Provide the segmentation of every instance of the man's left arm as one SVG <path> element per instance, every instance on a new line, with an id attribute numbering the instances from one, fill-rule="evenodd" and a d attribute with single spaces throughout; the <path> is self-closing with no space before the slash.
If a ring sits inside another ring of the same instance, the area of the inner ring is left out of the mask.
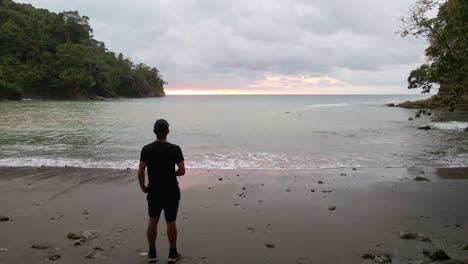
<path id="1" fill-rule="evenodd" d="M 141 190 L 145 193 L 149 192 L 148 191 L 148 187 L 145 184 L 145 177 L 146 163 L 142 161 L 139 162 L 138 175 L 138 179 Z"/>

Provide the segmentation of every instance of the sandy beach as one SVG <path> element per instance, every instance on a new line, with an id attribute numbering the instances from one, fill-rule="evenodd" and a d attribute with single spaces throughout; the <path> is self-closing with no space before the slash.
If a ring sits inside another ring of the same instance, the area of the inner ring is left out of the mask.
<path id="1" fill-rule="evenodd" d="M 186 176 L 179 178 L 182 195 L 178 219 L 179 235 L 179 249 L 185 258 L 178 263 L 378 263 L 376 259 L 362 259 L 363 254 L 390 255 L 393 263 L 431 263 L 422 253 L 424 249 L 442 249 L 453 259 L 468 260 L 468 251 L 462 249 L 468 242 L 468 169 L 438 169 L 428 168 L 396 169 L 390 168 L 358 169 L 326 169 L 291 171 L 219 170 L 189 170 Z M 135 170 L 94 169 L 45 167 L 0 167 L 0 216 L 10 220 L 0 222 L 0 263 L 147 263 L 143 253 L 147 250 L 145 235 L 147 217 L 145 195 L 138 189 Z M 168 248 L 164 223 L 160 223 L 157 245 L 160 263 L 166 263 Z M 73 231 L 79 235 L 91 229 L 93 235 L 79 245 L 66 236 Z M 403 229 L 431 240 L 401 239 L 399 234 Z M 46 249 L 33 249 L 34 244 L 45 244 Z M 48 260 L 52 255 L 60 255 L 57 261 Z M 430 181 L 415 181 L 415 177 L 424 177 Z"/>

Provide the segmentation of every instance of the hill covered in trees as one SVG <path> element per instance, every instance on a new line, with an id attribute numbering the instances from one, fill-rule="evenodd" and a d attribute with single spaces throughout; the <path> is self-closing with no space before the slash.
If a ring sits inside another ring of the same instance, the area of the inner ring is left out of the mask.
<path id="1" fill-rule="evenodd" d="M 43 98 L 59 98 L 66 99 L 108 97 L 131 97 L 164 96 L 164 82 L 158 70 L 141 63 L 135 64 L 121 53 L 117 55 L 113 52 L 107 50 L 104 43 L 93 39 L 93 30 L 89 24 L 89 17 L 81 16 L 76 10 L 56 14 L 45 9 L 36 9 L 32 5 L 16 3 L 10 0 L 0 0 L 0 99 Z"/>

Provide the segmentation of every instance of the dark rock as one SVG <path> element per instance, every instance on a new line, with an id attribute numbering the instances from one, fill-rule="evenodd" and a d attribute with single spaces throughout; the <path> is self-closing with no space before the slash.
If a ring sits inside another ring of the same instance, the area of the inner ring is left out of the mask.
<path id="1" fill-rule="evenodd" d="M 417 240 L 424 242 L 431 243 L 432 241 L 428 236 L 419 234 L 418 233 Z"/>
<path id="2" fill-rule="evenodd" d="M 31 248 L 36 249 L 48 249 L 50 247 L 49 244 L 45 243 L 36 243 L 32 245 Z"/>
<path id="3" fill-rule="evenodd" d="M 356 168 L 352 168 L 353 171 L 356 171 L 358 169 Z"/>
<path id="4" fill-rule="evenodd" d="M 129 168 L 128 166 L 126 169 L 127 171 L 131 169 Z"/>
<path id="5" fill-rule="evenodd" d="M 224 179 L 222 178 L 217 179 L 220 181 L 221 181 Z"/>
<path id="6" fill-rule="evenodd" d="M 61 255 L 57 254 L 52 254 L 54 255 L 50 255 L 48 258 L 49 260 L 54 261 L 59 260 L 61 257 Z"/>
<path id="7" fill-rule="evenodd" d="M 311 189 L 311 192 L 315 192 L 315 190 L 313 189 Z"/>
<path id="8" fill-rule="evenodd" d="M 90 251 L 85 255 L 85 258 L 90 259 L 94 259 L 99 256 L 99 253 L 94 250 Z"/>
<path id="9" fill-rule="evenodd" d="M 0 252 L 8 252 L 8 249 L 6 248 L 0 248 Z"/>
<path id="10" fill-rule="evenodd" d="M 467 251 L 468 251 L 468 244 L 465 244 L 464 247 L 463 245 L 461 249 Z"/>
<path id="11" fill-rule="evenodd" d="M 372 254 L 370 253 L 367 253 L 363 254 L 361 258 L 366 259 L 373 259 L 376 257 Z"/>
<path id="12" fill-rule="evenodd" d="M 267 243 L 264 245 L 268 248 L 274 248 L 275 246 L 275 244 L 271 243 Z"/>
<path id="13" fill-rule="evenodd" d="M 379 256 L 375 256 L 374 261 L 378 263 L 391 263 L 392 261 L 391 256 L 389 255 L 377 255 Z"/>
<path id="14" fill-rule="evenodd" d="M 336 210 L 336 206 L 330 206 L 329 205 L 328 210 Z"/>
<path id="15" fill-rule="evenodd" d="M 348 174 L 344 173 L 341 173 L 340 176 L 346 176 Z"/>
<path id="16" fill-rule="evenodd" d="M 10 218 L 6 216 L 0 216 L 0 222 L 5 222 L 10 220 Z"/>
<path id="17" fill-rule="evenodd" d="M 468 128 L 467 126 L 464 130 L 464 132 L 468 132 Z"/>
<path id="18" fill-rule="evenodd" d="M 423 250 L 423 254 L 428 257 L 431 261 L 442 260 L 447 260 L 451 259 L 443 250 L 439 249 L 425 249 L 427 250 Z"/>
<path id="19" fill-rule="evenodd" d="M 388 103 L 390 104 L 386 104 L 383 106 L 391 107 L 395 107 L 397 106 L 393 103 Z"/>
<path id="20" fill-rule="evenodd" d="M 414 181 L 430 181 L 430 180 L 424 177 L 419 176 L 415 178 Z"/>
<path id="21" fill-rule="evenodd" d="M 403 230 L 399 232 L 398 235 L 401 239 L 416 239 L 418 236 L 418 234 Z"/>
<path id="22" fill-rule="evenodd" d="M 418 127 L 419 130 L 431 130 L 431 127 L 427 125 L 426 126 Z"/>
<path id="23" fill-rule="evenodd" d="M 95 249 L 94 250 L 100 251 L 104 251 L 105 250 L 101 247 L 97 246 L 93 248 Z"/>
<path id="24" fill-rule="evenodd" d="M 323 184 L 323 182 L 322 181 L 318 181 L 318 184 Z"/>
<path id="25" fill-rule="evenodd" d="M 74 232 L 71 232 L 67 234 L 67 238 L 74 240 L 78 240 L 82 237 L 81 236 Z"/>

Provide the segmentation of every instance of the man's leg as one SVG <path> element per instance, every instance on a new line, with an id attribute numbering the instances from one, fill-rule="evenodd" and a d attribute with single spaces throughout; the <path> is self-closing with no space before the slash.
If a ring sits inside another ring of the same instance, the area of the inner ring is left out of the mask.
<path id="1" fill-rule="evenodd" d="M 151 218 L 150 216 L 147 229 L 147 237 L 149 248 L 155 248 L 156 239 L 157 235 L 157 227 L 159 219 L 160 218 Z"/>
<path id="2" fill-rule="evenodd" d="M 176 243 L 177 245 L 177 232 L 176 221 L 170 221 L 172 222 L 167 222 L 167 232 L 169 243 L 171 249 L 175 249 L 177 248 Z"/>

